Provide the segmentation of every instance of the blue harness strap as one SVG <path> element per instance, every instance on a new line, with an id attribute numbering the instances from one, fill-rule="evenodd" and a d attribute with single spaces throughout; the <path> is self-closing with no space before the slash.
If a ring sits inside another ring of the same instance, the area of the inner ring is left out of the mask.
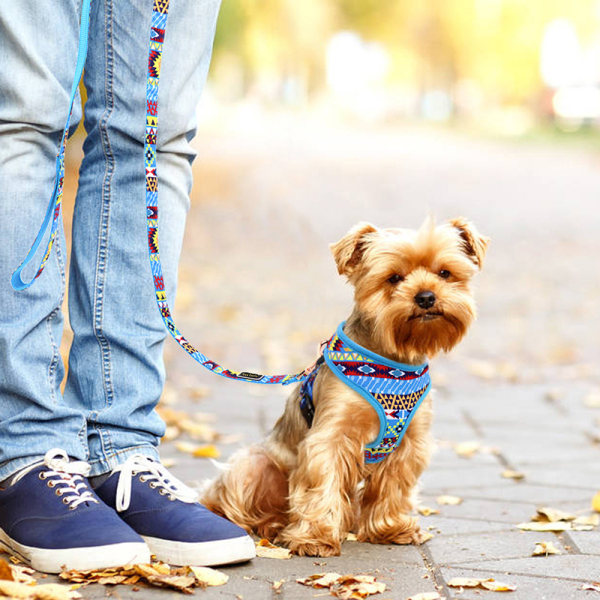
<path id="1" fill-rule="evenodd" d="M 340 323 L 335 334 L 329 341 L 324 349 L 323 360 L 339 379 L 363 397 L 375 410 L 381 423 L 377 438 L 366 446 L 365 455 L 365 463 L 376 463 L 381 461 L 398 447 L 413 417 L 430 390 L 431 384 L 428 362 L 417 366 L 394 362 L 372 352 L 353 341 L 344 332 L 344 323 Z M 315 370 L 302 385 L 300 395 L 300 409 L 310 428 L 314 416 L 313 387 L 316 376 Z"/>

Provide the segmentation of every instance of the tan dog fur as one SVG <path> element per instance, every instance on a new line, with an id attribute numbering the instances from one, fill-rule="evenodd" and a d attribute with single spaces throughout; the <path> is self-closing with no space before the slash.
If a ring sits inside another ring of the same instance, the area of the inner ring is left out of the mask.
<path id="1" fill-rule="evenodd" d="M 399 448 L 379 463 L 364 464 L 364 446 L 377 437 L 379 421 L 374 409 L 358 394 L 343 383 L 324 364 L 316 379 L 314 389 L 315 418 L 310 430 L 299 409 L 299 387 L 290 395 L 284 412 L 265 441 L 235 454 L 221 475 L 209 485 L 202 500 L 207 507 L 260 536 L 284 543 L 296 554 L 315 556 L 337 555 L 348 532 L 354 529 L 360 541 L 399 544 L 418 543 L 422 540 L 417 518 L 412 515 L 418 478 L 428 464 L 432 443 L 429 431 L 432 419 L 431 394 L 426 398 L 409 425 Z M 476 315 L 469 282 L 481 265 L 489 242 L 465 218 L 457 218 L 437 227 L 429 218 L 419 230 L 379 229 L 367 223 L 359 223 L 331 248 L 340 274 L 344 275 L 355 288 L 355 307 L 345 325 L 345 333 L 359 345 L 400 363 L 419 364 L 441 351 L 448 351 L 459 342 Z M 425 290 L 435 293 L 435 304 L 428 310 L 415 303 L 415 294 Z"/>

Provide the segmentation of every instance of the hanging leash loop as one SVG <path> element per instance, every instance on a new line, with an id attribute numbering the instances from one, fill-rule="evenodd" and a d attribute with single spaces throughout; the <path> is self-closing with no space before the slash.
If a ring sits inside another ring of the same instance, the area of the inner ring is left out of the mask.
<path id="1" fill-rule="evenodd" d="M 13 274 L 11 278 L 11 283 L 14 289 L 20 291 L 28 288 L 40 276 L 51 253 L 58 230 L 60 218 L 65 168 L 65 152 L 73 106 L 77 91 L 82 75 L 87 55 L 90 11 L 91 7 L 91 0 L 83 0 L 80 27 L 79 42 L 76 69 L 71 91 L 69 110 L 65 127 L 62 136 L 59 151 L 56 158 L 55 180 L 53 190 L 42 225 L 28 253 L 23 261 Z M 22 270 L 31 262 L 44 237 L 51 221 L 50 235 L 44 255 L 34 276 L 28 283 L 22 279 Z"/>

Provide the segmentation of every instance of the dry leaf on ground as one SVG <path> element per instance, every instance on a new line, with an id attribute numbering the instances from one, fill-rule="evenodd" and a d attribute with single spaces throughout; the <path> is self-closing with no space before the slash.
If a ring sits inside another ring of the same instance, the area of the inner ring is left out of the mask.
<path id="1" fill-rule="evenodd" d="M 157 562 L 150 564 L 138 564 L 130 566 L 112 568 L 101 570 L 80 571 L 74 570 L 61 572 L 59 578 L 78 584 L 85 585 L 93 583 L 105 585 L 115 585 L 119 584 L 130 585 L 146 584 L 151 586 L 171 588 L 187 594 L 192 594 L 195 587 L 205 587 L 209 585 L 222 585 L 225 581 L 221 583 L 209 583 L 207 572 L 202 568 L 199 572 L 200 576 L 193 571 L 198 567 L 173 567 L 164 563 Z M 210 575 L 216 581 L 228 576 L 216 571 Z"/>
<path id="2" fill-rule="evenodd" d="M 462 498 L 456 496 L 448 495 L 441 495 L 436 498 L 436 502 L 440 505 L 457 505 L 462 503 Z"/>
<path id="3" fill-rule="evenodd" d="M 525 474 L 521 472 L 513 470 L 507 469 L 503 471 L 502 470 L 501 477 L 504 478 L 516 480 L 522 480 L 525 478 Z"/>
<path id="4" fill-rule="evenodd" d="M 314 574 L 306 578 L 297 580 L 298 583 L 316 588 L 329 588 L 331 594 L 336 597 L 343 599 L 359 599 L 366 598 L 371 595 L 382 593 L 386 588 L 385 583 L 377 582 L 375 577 L 364 575 L 341 575 L 337 573 Z"/>
<path id="5" fill-rule="evenodd" d="M 468 441 L 455 444 L 453 448 L 457 455 L 464 458 L 470 458 L 480 451 L 481 447 L 481 443 L 476 441 Z"/>
<path id="6" fill-rule="evenodd" d="M 214 586 L 218 586 L 226 584 L 229 579 L 229 576 L 218 570 L 207 567 L 190 566 L 189 568 L 195 577 L 197 582 L 201 585 Z"/>
<path id="7" fill-rule="evenodd" d="M 584 525 L 595 527 L 600 525 L 600 514 L 592 514 L 590 515 L 577 517 L 573 522 L 574 525 Z"/>
<path id="8" fill-rule="evenodd" d="M 591 408 L 600 408 L 600 389 L 594 389 L 589 392 L 584 398 L 583 402 L 586 407 Z"/>
<path id="9" fill-rule="evenodd" d="M 424 516 L 428 516 L 438 514 L 441 512 L 437 509 L 426 506 L 419 506 L 418 505 L 417 510 L 420 514 Z"/>
<path id="10" fill-rule="evenodd" d="M 174 445 L 178 451 L 189 454 L 197 458 L 220 458 L 220 452 L 216 446 L 212 444 L 202 445 L 198 445 L 187 442 L 178 442 Z"/>
<path id="11" fill-rule="evenodd" d="M 410 596 L 407 600 L 442 600 L 442 598 L 438 592 L 426 592 L 422 593 L 419 593 L 415 595 Z"/>
<path id="12" fill-rule="evenodd" d="M 533 551 L 532 556 L 544 556 L 561 554 L 560 550 L 554 546 L 553 542 L 547 542 L 537 542 Z"/>
<path id="13" fill-rule="evenodd" d="M 13 571 L 11 567 L 4 559 L 0 559 L 0 580 L 14 581 L 15 579 L 13 575 Z"/>
<path id="14" fill-rule="evenodd" d="M 277 546 L 273 544 L 266 539 L 262 539 L 256 543 L 256 549 L 257 557 L 265 558 L 280 559 L 284 560 L 291 559 L 291 551 L 286 548 Z"/>
<path id="15" fill-rule="evenodd" d="M 590 582 L 592 583 L 582 585 L 582 587 L 578 589 L 588 591 L 593 591 L 600 592 L 600 582 Z"/>
<path id="16" fill-rule="evenodd" d="M 576 520 L 576 515 L 557 509 L 549 507 L 541 507 L 536 509 L 537 513 L 533 518 L 532 516 L 532 521 L 548 522 L 571 521 Z"/>
<path id="17" fill-rule="evenodd" d="M 457 587 L 462 588 L 466 587 L 471 588 L 481 587 L 490 591 L 503 592 L 515 591 L 517 587 L 510 584 L 499 582 L 492 578 L 469 578 L 457 577 L 450 580 L 447 585 L 450 587 Z"/>
<path id="18" fill-rule="evenodd" d="M 592 506 L 593 510 L 600 513 L 600 492 L 599 492 L 594 495 L 594 496 L 592 500 Z"/>
<path id="19" fill-rule="evenodd" d="M 37 600 L 71 600 L 81 598 L 81 595 L 65 586 L 58 584 L 28 585 L 20 582 L 4 580 L 0 580 L 0 595 L 7 596 L 12 599 Z"/>
<path id="20" fill-rule="evenodd" d="M 561 521 L 557 522 L 535 522 L 521 523 L 515 526 L 520 529 L 526 531 L 549 532 L 557 532 L 564 531 L 572 529 L 571 522 L 566 522 Z"/>

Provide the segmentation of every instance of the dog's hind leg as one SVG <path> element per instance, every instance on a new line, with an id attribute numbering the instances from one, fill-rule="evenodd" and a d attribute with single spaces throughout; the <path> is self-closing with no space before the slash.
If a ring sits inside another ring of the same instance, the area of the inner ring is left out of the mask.
<path id="1" fill-rule="evenodd" d="M 211 510 L 226 517 L 248 531 L 252 531 L 261 537 L 272 539 L 287 524 L 288 500 L 288 483 L 285 468 L 274 461 L 263 446 L 256 445 L 240 451 L 233 456 L 217 479 L 211 482 L 201 498 L 201 502 Z"/>

